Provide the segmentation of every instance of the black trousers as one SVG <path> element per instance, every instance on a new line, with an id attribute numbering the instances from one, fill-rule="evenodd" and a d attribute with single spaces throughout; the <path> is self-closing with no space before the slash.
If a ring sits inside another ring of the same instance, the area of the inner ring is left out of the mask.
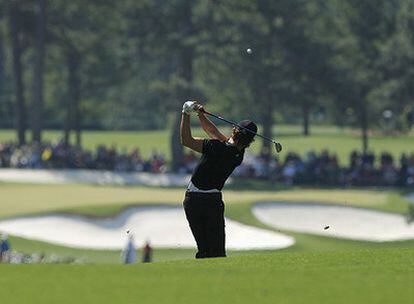
<path id="1" fill-rule="evenodd" d="M 226 257 L 225 246 L 225 231 L 224 208 L 221 193 L 201 193 L 187 192 L 183 203 L 186 216 L 190 226 L 193 235 L 196 241 L 198 250 L 195 258 L 222 257 Z"/>

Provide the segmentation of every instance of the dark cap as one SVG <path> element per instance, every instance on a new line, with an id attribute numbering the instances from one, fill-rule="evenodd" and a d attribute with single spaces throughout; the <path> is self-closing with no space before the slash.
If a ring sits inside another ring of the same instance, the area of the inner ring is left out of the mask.
<path id="1" fill-rule="evenodd" d="M 249 120 L 243 120 L 241 121 L 237 124 L 243 128 L 239 128 L 239 129 L 243 135 L 243 137 L 249 140 L 252 140 L 256 134 L 257 130 L 258 129 L 256 124 L 253 121 Z M 252 132 L 247 131 L 246 129 L 250 130 Z"/>

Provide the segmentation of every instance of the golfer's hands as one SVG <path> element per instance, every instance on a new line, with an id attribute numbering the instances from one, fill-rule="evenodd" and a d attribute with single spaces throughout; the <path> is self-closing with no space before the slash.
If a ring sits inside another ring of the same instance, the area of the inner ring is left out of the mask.
<path id="1" fill-rule="evenodd" d="M 184 113 L 188 115 L 189 115 L 193 112 L 195 112 L 194 107 L 194 105 L 197 103 L 194 101 L 187 101 L 185 102 L 184 103 L 182 109 L 182 113 Z"/>
<path id="2" fill-rule="evenodd" d="M 198 116 L 200 114 L 203 114 L 205 111 L 204 106 L 201 104 L 197 102 L 196 102 L 193 107 L 195 112 L 197 112 Z"/>

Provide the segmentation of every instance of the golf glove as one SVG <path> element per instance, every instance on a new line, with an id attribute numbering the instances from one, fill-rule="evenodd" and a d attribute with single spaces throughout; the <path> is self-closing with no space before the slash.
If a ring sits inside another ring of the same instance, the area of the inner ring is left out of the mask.
<path id="1" fill-rule="evenodd" d="M 183 104 L 182 113 L 184 113 L 189 115 L 193 112 L 195 112 L 194 105 L 197 104 L 193 101 L 187 101 Z"/>

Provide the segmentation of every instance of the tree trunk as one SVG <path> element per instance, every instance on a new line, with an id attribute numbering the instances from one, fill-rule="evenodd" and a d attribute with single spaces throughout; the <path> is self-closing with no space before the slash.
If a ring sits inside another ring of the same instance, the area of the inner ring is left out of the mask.
<path id="1" fill-rule="evenodd" d="M 80 77 L 79 73 L 80 63 L 80 55 L 76 50 L 72 49 L 68 51 L 67 57 L 68 79 L 67 109 L 65 128 L 65 144 L 69 144 L 70 130 L 75 130 L 76 134 L 76 145 L 80 147 L 81 145 L 81 124 L 80 101 Z"/>
<path id="2" fill-rule="evenodd" d="M 363 100 L 361 103 L 361 116 L 360 114 L 361 119 L 360 119 L 362 135 L 362 146 L 364 156 L 368 151 L 368 115 L 365 101 Z"/>
<path id="3" fill-rule="evenodd" d="M 253 74 L 253 88 L 255 96 L 259 100 L 263 100 L 264 105 L 261 108 L 262 113 L 261 117 L 262 121 L 263 133 L 264 137 L 272 138 L 273 116 L 273 96 L 272 89 L 274 72 L 270 66 L 264 65 L 264 70 L 257 71 L 255 67 Z M 266 163 L 268 163 L 273 152 L 273 145 L 267 140 L 262 140 L 262 146 L 261 153 L 265 158 Z M 274 40 L 271 34 L 269 33 L 266 40 L 265 53 L 267 58 L 270 58 L 274 49 L 273 44 Z M 266 18 L 269 28 L 271 28 L 273 20 L 270 14 L 266 14 Z"/>
<path id="4" fill-rule="evenodd" d="M 22 48 L 20 39 L 21 31 L 21 25 L 22 17 L 19 8 L 19 3 L 16 1 L 12 1 L 10 4 L 9 20 L 10 32 L 12 43 L 13 64 L 14 76 L 15 87 L 16 105 L 16 127 L 19 145 L 24 145 L 26 141 L 25 139 L 26 123 L 26 116 L 24 94 L 24 86 L 22 76 L 22 65 L 21 61 L 22 53 Z"/>
<path id="5" fill-rule="evenodd" d="M 32 105 L 32 139 L 37 142 L 41 142 L 42 121 L 43 103 L 43 77 L 44 67 L 45 39 L 46 5 L 46 0 L 37 0 L 38 10 L 37 14 L 36 35 L 35 61 L 34 72 L 34 91 Z"/>
<path id="6" fill-rule="evenodd" d="M 266 98 L 263 98 L 266 104 L 263 108 L 264 112 L 262 114 L 262 119 L 263 135 L 267 137 L 272 138 L 272 129 L 274 121 L 273 120 L 273 114 L 272 95 L 269 89 L 267 91 Z M 266 140 L 262 140 L 262 146 L 261 151 L 263 155 L 271 155 L 273 147 L 272 146 L 270 142 Z"/>
<path id="7" fill-rule="evenodd" d="M 5 62 L 4 43 L 4 39 L 3 34 L 0 30 L 0 105 L 3 100 L 1 100 L 1 99 L 3 95 L 3 90 L 5 86 Z"/>
<path id="8" fill-rule="evenodd" d="M 181 78 L 185 80 L 186 86 L 185 88 L 181 88 L 177 95 L 180 104 L 186 100 L 192 97 L 193 68 L 194 50 L 193 46 L 181 46 L 181 49 L 179 53 L 179 66 L 178 73 Z M 180 125 L 181 113 L 179 105 L 174 120 L 173 131 L 171 136 L 172 162 L 172 167 L 173 171 L 177 171 L 181 165 L 184 157 L 183 147 L 180 142 Z M 184 18 L 187 22 L 185 32 L 183 35 L 191 35 L 193 31 L 193 26 L 191 21 L 192 17 L 192 1 L 187 1 L 183 12 Z"/>
<path id="9" fill-rule="evenodd" d="M 173 171 L 178 171 L 178 170 L 182 163 L 184 153 L 183 152 L 183 148 L 181 144 L 179 138 L 180 134 L 180 130 L 181 110 L 180 112 L 178 108 L 174 117 L 174 122 L 172 134 L 171 138 L 172 168 Z"/>
<path id="10" fill-rule="evenodd" d="M 70 137 L 71 119 L 71 112 L 72 112 L 71 108 L 71 104 L 70 100 L 68 96 L 66 96 L 65 103 L 66 111 L 65 115 L 64 128 L 64 137 L 63 135 L 64 140 L 64 144 L 65 146 L 69 146 L 70 144 Z"/>
<path id="11" fill-rule="evenodd" d="M 309 115 L 310 117 L 310 106 L 309 101 L 305 98 L 302 103 L 303 122 L 303 135 L 305 136 L 309 136 L 310 134 Z"/>
<path id="12" fill-rule="evenodd" d="M 186 100 L 192 98 L 192 92 L 191 87 L 193 79 L 193 59 L 194 53 L 192 47 L 187 47 L 182 50 L 181 57 L 181 63 L 179 71 L 179 75 L 185 80 L 187 87 L 180 89 L 180 92 L 178 92 L 178 96 L 180 104 Z M 180 127 L 181 113 L 179 105 L 175 116 L 173 130 L 171 139 L 172 155 L 172 167 L 174 171 L 177 171 L 182 163 L 183 158 L 184 156 L 183 147 L 180 142 Z"/>

